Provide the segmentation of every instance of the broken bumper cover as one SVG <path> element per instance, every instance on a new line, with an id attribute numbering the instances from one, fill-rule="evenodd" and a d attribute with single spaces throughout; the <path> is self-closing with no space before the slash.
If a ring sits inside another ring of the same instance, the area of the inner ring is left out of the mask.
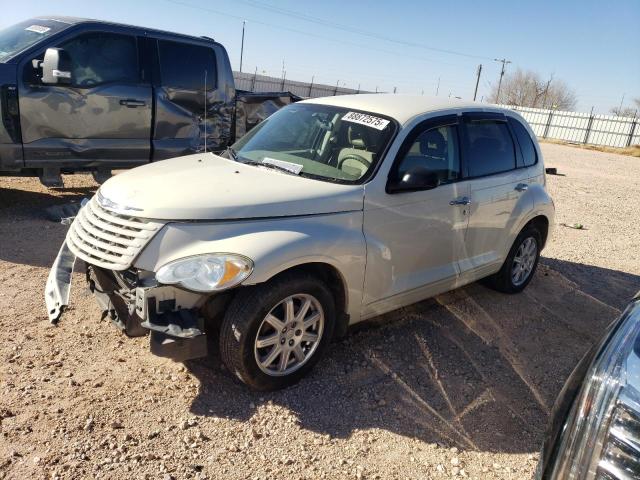
<path id="1" fill-rule="evenodd" d="M 45 289 L 45 301 L 50 322 L 54 324 L 58 322 L 65 308 L 68 306 L 72 274 L 76 260 L 76 257 L 69 248 L 65 240 L 62 245 L 48 276 Z"/>
<path id="2" fill-rule="evenodd" d="M 172 286 L 159 285 L 154 281 L 141 282 L 136 280 L 131 283 L 124 282 L 122 275 L 83 263 L 88 285 L 103 313 L 103 318 L 107 317 L 128 336 L 143 336 L 150 332 L 150 343 L 152 354 L 180 361 L 207 356 L 207 343 L 204 331 L 204 320 L 199 312 L 199 307 L 203 299 L 202 295 L 176 288 Z M 49 318 L 52 323 L 58 322 L 69 302 L 71 279 L 77 259 L 64 241 L 50 271 L 45 289 L 45 300 Z"/>

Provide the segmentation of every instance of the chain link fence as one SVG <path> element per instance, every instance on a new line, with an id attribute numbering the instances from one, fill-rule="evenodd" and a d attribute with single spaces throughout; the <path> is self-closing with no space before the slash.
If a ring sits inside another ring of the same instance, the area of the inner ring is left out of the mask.
<path id="1" fill-rule="evenodd" d="M 287 91 L 299 96 L 311 98 L 329 96 L 365 93 L 371 93 L 369 92 L 323 84 L 317 84 L 309 82 L 296 81 L 252 73 L 241 72 L 233 71 L 236 88 L 243 90 L 254 92 L 264 92 Z"/>

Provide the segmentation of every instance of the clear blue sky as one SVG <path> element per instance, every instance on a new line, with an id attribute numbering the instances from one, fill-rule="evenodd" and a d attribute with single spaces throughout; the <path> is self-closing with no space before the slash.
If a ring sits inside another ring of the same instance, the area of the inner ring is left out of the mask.
<path id="1" fill-rule="evenodd" d="M 211 36 L 226 46 L 234 69 L 239 65 L 242 18 L 247 20 L 243 70 L 280 76 L 284 59 L 287 78 L 308 81 L 315 75 L 315 81 L 362 89 L 390 91 L 396 86 L 399 93 L 417 93 L 434 94 L 440 77 L 439 95 L 452 94 L 467 99 L 472 98 L 477 64 L 484 64 L 478 99 L 489 91 L 490 84 L 497 81 L 500 66 L 491 59 L 505 57 L 513 62 L 507 69 L 519 67 L 563 79 L 578 93 L 578 109 L 587 110 L 593 106 L 602 113 L 619 104 L 624 93 L 626 106 L 632 106 L 632 99 L 640 96 L 640 0 L 579 0 L 523 2 L 511 0 L 491 1 L 457 0 L 453 2 L 408 0 L 404 1 L 338 0 L 311 1 L 297 0 L 109 0 L 97 1 L 63 0 L 49 1 L 21 0 L 4 9 L 0 18 L 0 28 L 30 17 L 45 14 L 75 15 L 135 24 L 191 34 Z M 442 52 L 438 49 L 454 51 L 460 54 Z"/>

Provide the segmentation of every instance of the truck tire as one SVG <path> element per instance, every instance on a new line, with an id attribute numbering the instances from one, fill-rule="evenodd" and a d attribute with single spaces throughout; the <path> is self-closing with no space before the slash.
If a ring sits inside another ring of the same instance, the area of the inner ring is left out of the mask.
<path id="1" fill-rule="evenodd" d="M 532 279 L 535 273 L 540 257 L 540 250 L 542 243 L 542 236 L 539 230 L 533 225 L 527 225 L 519 234 L 516 238 L 499 272 L 485 279 L 483 283 L 492 288 L 498 291 L 511 294 L 523 291 Z"/>
<path id="2" fill-rule="evenodd" d="M 332 337 L 335 325 L 335 301 L 330 291 L 324 283 L 313 275 L 301 272 L 284 273 L 267 283 L 242 288 L 231 302 L 223 320 L 220 333 L 220 351 L 223 362 L 234 375 L 253 389 L 266 391 L 280 389 L 294 384 L 310 371 L 324 353 Z"/>

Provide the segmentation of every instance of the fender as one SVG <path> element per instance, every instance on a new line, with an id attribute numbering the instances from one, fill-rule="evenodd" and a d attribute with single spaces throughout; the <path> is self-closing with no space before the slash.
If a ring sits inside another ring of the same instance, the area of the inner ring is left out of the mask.
<path id="1" fill-rule="evenodd" d="M 528 222 L 534 218 L 539 216 L 543 216 L 547 218 L 549 224 L 547 236 L 547 241 L 550 237 L 554 227 L 555 209 L 554 202 L 544 187 L 544 179 L 537 178 L 535 182 L 531 180 L 526 195 L 533 200 L 533 209 L 529 210 L 526 214 L 520 218 L 518 222 L 514 222 L 513 227 L 509 233 L 510 242 L 513 242 L 515 238 Z"/>
<path id="2" fill-rule="evenodd" d="M 310 263 L 324 263 L 332 266 L 339 272 L 346 295 L 346 313 L 354 320 L 360 318 L 366 254 L 365 238 L 362 231 L 363 211 L 353 211 L 335 214 L 198 223 L 169 223 L 154 237 L 141 253 L 134 263 L 137 268 L 154 272 L 166 263 L 181 258 L 210 253 L 232 253 L 244 255 L 254 261 L 254 271 L 243 284 L 252 285 L 266 282 L 274 276 L 290 268 Z M 308 252 L 318 252 L 311 256 Z"/>

